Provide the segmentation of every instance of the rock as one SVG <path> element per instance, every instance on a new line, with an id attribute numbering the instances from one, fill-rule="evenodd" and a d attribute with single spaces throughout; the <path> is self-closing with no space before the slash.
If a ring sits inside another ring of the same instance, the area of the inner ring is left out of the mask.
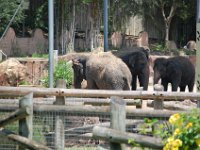
<path id="1" fill-rule="evenodd" d="M 19 82 L 23 81 L 28 76 L 27 67 L 21 64 L 17 59 L 11 58 L 1 63 L 0 64 L 0 86 L 18 86 L 19 84 Z"/>

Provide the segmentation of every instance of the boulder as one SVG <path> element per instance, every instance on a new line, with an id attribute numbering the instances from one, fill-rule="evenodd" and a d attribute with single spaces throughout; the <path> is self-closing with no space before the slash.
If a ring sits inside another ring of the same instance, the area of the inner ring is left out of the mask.
<path id="1" fill-rule="evenodd" d="M 18 86 L 20 82 L 26 79 L 28 75 L 27 68 L 27 67 L 20 63 L 17 59 L 11 58 L 10 59 L 6 59 L 8 60 L 2 62 L 1 64 L 0 62 L 0 86 Z"/>

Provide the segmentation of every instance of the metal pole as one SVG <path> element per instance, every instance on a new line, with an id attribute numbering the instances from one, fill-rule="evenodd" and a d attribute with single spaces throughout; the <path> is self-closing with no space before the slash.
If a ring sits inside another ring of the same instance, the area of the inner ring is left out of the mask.
<path id="1" fill-rule="evenodd" d="M 197 11 L 196 26 L 196 82 L 197 90 L 199 93 L 200 89 L 200 0 L 197 0 Z M 200 107 L 200 102 L 198 99 L 198 102 L 197 107 Z"/>
<path id="2" fill-rule="evenodd" d="M 108 0 L 104 0 L 104 52 L 107 52 L 108 50 Z"/>
<path id="3" fill-rule="evenodd" d="M 54 10 L 53 3 L 54 5 L 54 0 L 49 0 L 48 3 L 48 20 L 49 32 L 48 30 L 49 34 L 49 38 L 48 36 L 49 40 L 48 39 L 49 43 L 49 73 L 48 71 L 49 75 L 49 87 L 52 88 L 53 88 L 53 57 L 54 41 L 54 27 L 53 29 L 54 25 Z"/>

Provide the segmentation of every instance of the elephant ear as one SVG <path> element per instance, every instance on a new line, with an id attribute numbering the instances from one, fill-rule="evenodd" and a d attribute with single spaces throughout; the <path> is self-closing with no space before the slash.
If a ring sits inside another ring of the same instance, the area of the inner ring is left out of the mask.
<path id="1" fill-rule="evenodd" d="M 72 66 L 75 72 L 82 76 L 85 80 L 86 78 L 85 74 L 86 66 L 86 59 L 82 58 L 76 58 L 72 60 L 73 64 L 72 62 L 73 65 Z"/>
<path id="2" fill-rule="evenodd" d="M 75 70 L 73 71 L 79 74 L 83 75 L 83 67 L 82 63 L 80 63 L 78 59 L 73 59 L 72 62 L 72 68 Z"/>

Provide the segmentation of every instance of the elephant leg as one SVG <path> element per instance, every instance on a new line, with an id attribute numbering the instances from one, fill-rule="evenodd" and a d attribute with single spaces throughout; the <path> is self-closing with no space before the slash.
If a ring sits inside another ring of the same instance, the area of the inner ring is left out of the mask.
<path id="1" fill-rule="evenodd" d="M 180 86 L 180 91 L 183 91 L 184 93 L 186 86 Z"/>
<path id="2" fill-rule="evenodd" d="M 132 85 L 132 90 L 136 90 L 137 78 L 137 76 L 136 75 L 132 75 L 132 82 L 131 87 Z"/>
<path id="3" fill-rule="evenodd" d="M 167 91 L 168 89 L 168 82 L 162 80 L 161 83 L 163 85 L 164 89 L 164 91 Z"/>
<path id="4" fill-rule="evenodd" d="M 181 78 L 177 77 L 176 76 L 172 82 L 172 91 L 177 91 L 181 81 Z"/>
<path id="5" fill-rule="evenodd" d="M 141 73 L 138 77 L 140 85 L 140 87 L 143 87 L 143 90 L 148 90 L 149 76 L 147 74 Z"/>
<path id="6" fill-rule="evenodd" d="M 188 86 L 189 92 L 192 92 L 194 87 L 194 81 L 192 81 Z"/>
<path id="7" fill-rule="evenodd" d="M 172 83 L 172 91 L 177 91 L 178 89 L 178 84 L 176 83 Z"/>
<path id="8" fill-rule="evenodd" d="M 87 89 L 98 89 L 97 85 L 96 85 L 95 81 L 90 79 L 91 80 L 87 80 Z"/>

